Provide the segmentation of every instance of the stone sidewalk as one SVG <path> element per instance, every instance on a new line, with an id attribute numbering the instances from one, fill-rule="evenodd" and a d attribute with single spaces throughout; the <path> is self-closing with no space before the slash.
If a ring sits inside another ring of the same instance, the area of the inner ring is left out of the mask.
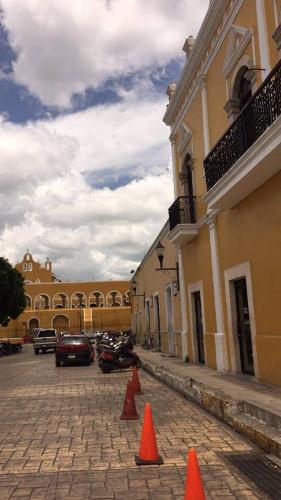
<path id="1" fill-rule="evenodd" d="M 142 361 L 142 367 L 152 374 L 157 378 L 175 389 L 189 399 L 198 404 L 246 436 L 268 453 L 272 454 L 281 459 L 281 388 L 259 382 L 251 376 L 226 374 L 198 365 L 183 362 L 180 358 L 166 356 L 158 352 L 145 350 L 137 345 L 136 350 Z"/>
<path id="2" fill-rule="evenodd" d="M 93 499 L 116 500 L 183 500 L 187 451 L 193 446 L 197 452 L 207 499 L 244 500 L 262 500 L 269 498 L 260 486 L 254 483 L 230 462 L 229 456 L 236 456 L 240 459 L 251 454 L 256 456 L 258 449 L 241 435 L 144 371 L 140 373 L 143 395 L 135 398 L 140 419 L 136 421 L 121 421 L 120 417 L 123 407 L 127 380 L 131 377 L 131 371 L 102 374 L 95 361 L 92 366 L 72 366 L 56 368 L 53 354 L 34 356 L 32 350 L 25 347 L 24 353 L 0 359 L 0 499 L 19 500 L 59 499 L 82 500 Z M 135 456 L 139 450 L 143 412 L 146 401 L 151 403 L 157 435 L 158 448 L 165 464 L 160 466 L 135 466 Z"/>

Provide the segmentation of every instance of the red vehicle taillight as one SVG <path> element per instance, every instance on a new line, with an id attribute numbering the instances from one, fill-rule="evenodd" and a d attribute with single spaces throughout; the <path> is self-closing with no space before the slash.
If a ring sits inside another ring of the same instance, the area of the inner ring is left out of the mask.
<path id="1" fill-rule="evenodd" d="M 112 360 L 114 356 L 111 354 L 106 352 L 102 352 L 101 355 L 102 358 L 108 360 Z"/>

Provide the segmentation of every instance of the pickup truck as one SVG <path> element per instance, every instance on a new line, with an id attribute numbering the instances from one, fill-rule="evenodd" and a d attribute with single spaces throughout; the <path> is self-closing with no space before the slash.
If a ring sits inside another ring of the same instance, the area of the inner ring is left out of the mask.
<path id="1" fill-rule="evenodd" d="M 56 349 L 57 337 L 57 333 L 55 329 L 39 329 L 33 343 L 34 350 L 34 354 L 39 354 L 40 350 L 42 352 L 47 352 L 45 351 L 51 350 L 55 351 Z"/>

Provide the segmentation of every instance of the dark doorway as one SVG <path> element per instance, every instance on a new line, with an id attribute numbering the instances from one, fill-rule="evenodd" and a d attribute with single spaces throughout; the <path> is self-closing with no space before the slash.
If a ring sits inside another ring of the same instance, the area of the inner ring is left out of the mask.
<path id="1" fill-rule="evenodd" d="M 246 279 L 242 278 L 234 282 L 235 295 L 237 318 L 237 331 L 239 346 L 241 365 L 241 371 L 246 374 L 254 375 L 253 355 L 250 322 L 248 302 L 247 294 L 247 290 Z"/>
<path id="2" fill-rule="evenodd" d="M 195 316 L 195 331 L 197 343 L 198 357 L 199 364 L 200 363 L 205 363 L 204 341 L 203 328 L 202 313 L 201 300 L 200 291 L 196 291 L 198 292 L 193 293 L 194 302 Z"/>

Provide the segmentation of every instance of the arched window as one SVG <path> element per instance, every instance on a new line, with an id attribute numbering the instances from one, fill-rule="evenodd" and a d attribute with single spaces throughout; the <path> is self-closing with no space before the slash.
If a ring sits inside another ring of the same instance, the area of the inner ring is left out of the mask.
<path id="1" fill-rule="evenodd" d="M 77 292 L 73 294 L 71 298 L 71 308 L 82 308 L 87 307 L 87 302 L 85 293 L 81 292 Z"/>
<path id="2" fill-rule="evenodd" d="M 104 296 L 101 292 L 97 291 L 94 291 L 93 293 L 92 291 L 89 297 L 89 303 L 90 307 L 100 307 L 104 300 Z"/>
<path id="3" fill-rule="evenodd" d="M 41 310 L 44 309 L 49 309 L 50 307 L 50 298 L 48 295 L 44 294 L 39 294 L 41 295 L 37 295 L 34 300 L 34 308 L 37 309 Z"/>

